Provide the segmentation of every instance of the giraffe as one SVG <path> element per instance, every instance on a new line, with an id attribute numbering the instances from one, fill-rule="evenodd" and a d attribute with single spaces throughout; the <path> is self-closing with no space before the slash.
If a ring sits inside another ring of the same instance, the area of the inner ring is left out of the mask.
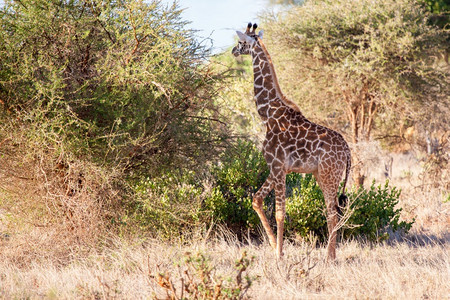
<path id="1" fill-rule="evenodd" d="M 238 43 L 232 50 L 232 54 L 236 57 L 243 55 L 251 55 L 253 64 L 255 101 L 258 113 L 266 128 L 266 132 L 262 152 L 270 170 L 270 174 L 262 186 L 254 195 L 252 205 L 258 215 L 269 238 L 270 244 L 274 249 L 279 260 L 283 255 L 283 240 L 284 222 L 286 213 L 285 204 L 285 184 L 286 174 L 291 172 L 306 173 L 312 173 L 316 179 L 324 195 L 327 213 L 327 227 L 329 235 L 329 240 L 327 249 L 328 259 L 334 260 L 336 256 L 336 246 L 338 215 L 339 208 L 346 203 L 345 189 L 351 165 L 351 155 L 349 146 L 340 133 L 325 127 L 314 123 L 306 119 L 298 106 L 283 94 L 278 83 L 274 67 L 270 56 L 262 41 L 263 31 L 255 32 L 258 25 L 249 23 L 245 32 L 236 31 L 239 39 Z M 273 233 L 263 209 L 263 200 L 273 188 L 275 192 L 275 213 L 277 228 L 277 237 Z M 345 176 L 341 196 L 337 197 L 339 186 L 345 169 Z"/>

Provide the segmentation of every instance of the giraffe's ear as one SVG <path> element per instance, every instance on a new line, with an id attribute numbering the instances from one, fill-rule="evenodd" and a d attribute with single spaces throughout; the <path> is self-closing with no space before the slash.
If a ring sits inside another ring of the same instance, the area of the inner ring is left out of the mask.
<path id="1" fill-rule="evenodd" d="M 265 31 L 261 30 L 258 32 L 258 36 L 261 40 L 263 38 L 263 34 L 264 32 Z"/>
<path id="2" fill-rule="evenodd" d="M 246 39 L 245 40 L 246 35 L 243 33 L 239 31 L 236 31 L 236 35 L 237 34 L 240 41 L 244 42 Z"/>
<path id="3" fill-rule="evenodd" d="M 252 39 L 250 37 L 243 33 L 239 31 L 236 31 L 237 34 L 240 41 L 243 42 L 251 43 L 252 41 Z"/>

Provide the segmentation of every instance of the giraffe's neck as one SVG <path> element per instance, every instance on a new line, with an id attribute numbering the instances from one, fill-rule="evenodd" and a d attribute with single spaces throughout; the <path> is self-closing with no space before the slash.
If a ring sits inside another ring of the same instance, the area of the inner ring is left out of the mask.
<path id="1" fill-rule="evenodd" d="M 270 56 L 260 38 L 257 43 L 252 52 L 252 57 L 254 77 L 254 91 L 257 110 L 263 121 L 266 121 L 272 117 L 272 113 L 279 107 L 288 107 L 301 114 L 299 107 L 285 97 L 280 88 L 272 61 Z"/>

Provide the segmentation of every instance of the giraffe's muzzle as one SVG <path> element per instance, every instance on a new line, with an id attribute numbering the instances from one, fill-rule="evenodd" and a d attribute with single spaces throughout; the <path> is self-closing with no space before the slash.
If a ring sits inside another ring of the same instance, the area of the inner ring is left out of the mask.
<path id="1" fill-rule="evenodd" d="M 238 57 L 240 55 L 240 51 L 239 51 L 238 47 L 234 47 L 232 50 L 232 54 L 236 57 Z"/>

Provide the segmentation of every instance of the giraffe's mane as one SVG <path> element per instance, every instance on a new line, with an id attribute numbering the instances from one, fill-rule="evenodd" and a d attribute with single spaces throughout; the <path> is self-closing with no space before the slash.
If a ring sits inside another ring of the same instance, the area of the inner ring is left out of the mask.
<path id="1" fill-rule="evenodd" d="M 277 93 L 282 103 L 296 111 L 301 113 L 301 111 L 297 104 L 288 99 L 283 93 L 279 85 L 274 66 L 270 55 L 261 38 L 257 37 L 258 42 L 267 58 L 267 59 L 269 66 L 270 71 L 272 75 L 274 85 Z"/>

